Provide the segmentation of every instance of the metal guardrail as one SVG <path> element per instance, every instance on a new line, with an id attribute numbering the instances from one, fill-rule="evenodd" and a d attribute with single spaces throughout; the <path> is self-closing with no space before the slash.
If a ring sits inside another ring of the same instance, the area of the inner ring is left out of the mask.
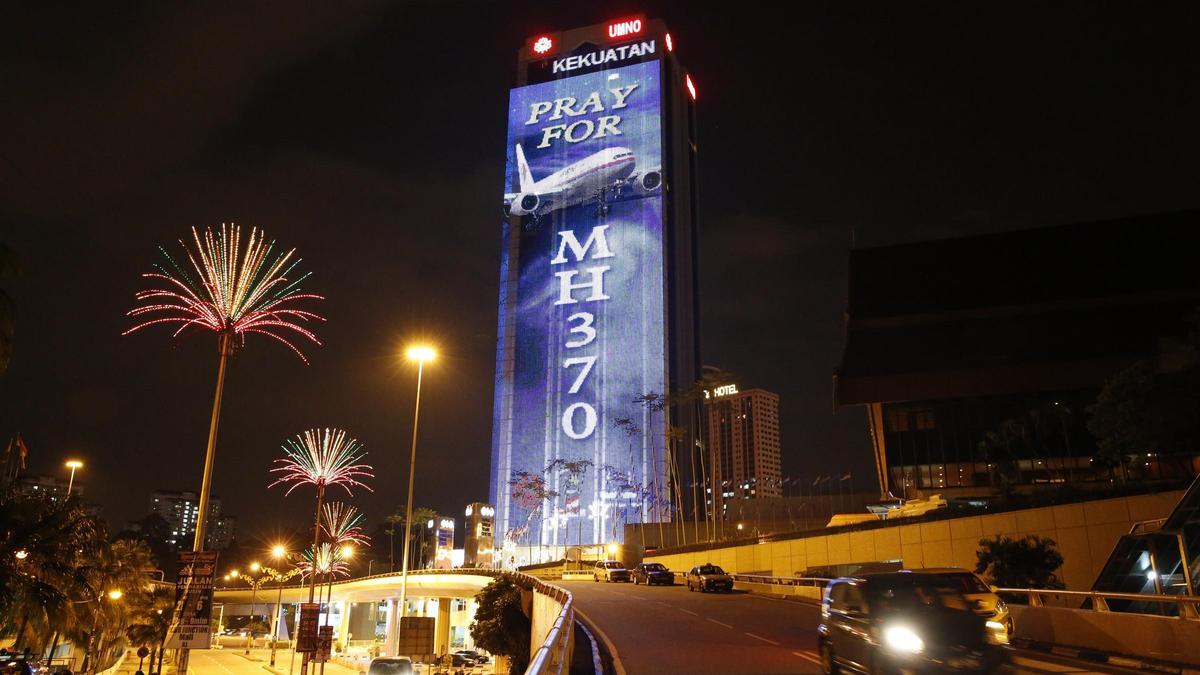
<path id="1" fill-rule="evenodd" d="M 1081 605 L 1087 600 L 1091 601 L 1091 610 L 1098 612 L 1112 612 L 1108 604 L 1109 600 L 1156 603 L 1169 606 L 1173 605 L 1178 607 L 1178 618 L 1189 620 L 1200 620 L 1200 596 L 1178 595 L 1159 595 L 1128 593 L 1095 591 L 1073 591 L 1049 589 L 1009 588 L 996 588 L 995 592 L 1005 594 L 1024 595 L 1028 598 L 1029 606 L 1042 607 L 1046 597 L 1078 599 Z M 812 577 L 780 577 L 776 576 L 732 574 L 733 580 L 751 583 L 791 586 L 823 587 L 833 579 Z M 685 577 L 686 573 L 676 572 L 678 577 Z"/>
<path id="2" fill-rule="evenodd" d="M 574 629 L 574 614 L 573 595 L 564 589 L 548 584 L 541 580 L 518 572 L 519 576 L 534 583 L 534 592 L 541 592 L 554 598 L 563 607 L 542 644 L 534 654 L 526 671 L 526 675 L 539 675 L 551 673 L 561 674 L 569 671 L 571 657 L 570 650 Z"/>
<path id="3" fill-rule="evenodd" d="M 824 587 L 831 579 L 827 578 L 809 577 L 780 577 L 764 575 L 736 574 L 732 574 L 731 577 L 736 581 L 741 581 L 749 583 L 754 583 L 778 585 L 790 586 L 813 587 Z"/>
<path id="4" fill-rule="evenodd" d="M 1151 519 L 1134 523 L 1130 530 L 1129 534 L 1134 535 L 1151 533 L 1160 530 L 1168 518 Z"/>
<path id="5" fill-rule="evenodd" d="M 1091 610 L 1098 612 L 1112 612 L 1108 605 L 1108 601 L 1113 600 L 1154 603 L 1162 605 L 1175 605 L 1178 609 L 1178 618 L 1186 620 L 1200 620 L 1200 596 L 1178 595 L 1161 595 L 1092 591 L 1073 591 L 1046 589 L 1022 589 L 998 588 L 995 592 L 1019 595 L 1024 595 L 1028 598 L 1029 606 L 1044 607 L 1044 599 L 1048 597 L 1076 599 L 1082 604 L 1087 600 L 1091 601 Z"/>

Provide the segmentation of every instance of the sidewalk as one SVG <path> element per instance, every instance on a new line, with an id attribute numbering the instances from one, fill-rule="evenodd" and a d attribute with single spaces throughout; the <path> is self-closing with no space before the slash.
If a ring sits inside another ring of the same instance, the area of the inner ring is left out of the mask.
<path id="1" fill-rule="evenodd" d="M 157 653 L 155 656 L 155 662 L 152 667 L 148 656 L 143 660 L 138 657 L 135 649 L 129 649 L 126 654 L 118 665 L 104 672 L 103 675 L 133 675 L 138 671 L 138 667 L 140 660 L 142 663 L 142 668 L 143 672 L 149 673 L 153 667 L 157 667 Z M 176 670 L 171 657 L 169 656 L 163 660 L 162 669 L 162 675 L 175 675 Z"/>
<path id="2" fill-rule="evenodd" d="M 263 669 L 276 675 L 293 675 L 298 675 L 303 657 L 299 654 L 295 655 L 294 662 L 292 650 L 279 649 L 276 654 L 276 664 L 274 668 L 269 666 L 270 656 L 270 649 L 252 649 L 249 658 L 240 651 L 237 652 L 238 656 L 261 663 Z M 332 659 L 325 664 L 324 675 L 358 675 L 365 672 L 365 668 L 361 671 L 355 668 L 351 668 L 337 663 Z M 320 664 L 311 664 L 309 668 L 309 675 L 312 675 L 313 665 L 317 666 L 317 673 L 320 674 Z"/>

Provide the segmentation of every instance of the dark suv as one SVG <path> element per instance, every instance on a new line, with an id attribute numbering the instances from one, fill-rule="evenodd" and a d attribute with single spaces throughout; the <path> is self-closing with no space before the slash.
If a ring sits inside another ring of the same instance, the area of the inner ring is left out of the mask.
<path id="1" fill-rule="evenodd" d="M 855 671 L 867 673 L 890 673 L 913 672 L 925 673 L 966 672 L 983 673 L 1002 672 L 1008 661 L 1007 653 L 991 637 L 983 618 L 972 612 L 972 604 L 963 596 L 960 588 L 936 574 L 897 572 L 836 579 L 826 587 L 822 607 L 822 622 L 818 628 L 818 642 L 825 673 Z"/>

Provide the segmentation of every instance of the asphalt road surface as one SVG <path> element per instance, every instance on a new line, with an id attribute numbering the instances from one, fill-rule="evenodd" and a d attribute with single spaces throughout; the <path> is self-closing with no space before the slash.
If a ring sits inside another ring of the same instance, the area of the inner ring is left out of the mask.
<path id="1" fill-rule="evenodd" d="M 768 598 L 737 591 L 730 594 L 688 592 L 684 586 L 651 586 L 565 581 L 560 584 L 574 594 L 577 611 L 583 614 L 589 624 L 598 627 L 617 652 L 614 656 L 629 675 L 645 673 L 657 675 L 720 673 L 726 675 L 821 673 L 816 647 L 816 627 L 820 617 L 816 605 Z"/>
<path id="2" fill-rule="evenodd" d="M 768 598 L 734 590 L 733 594 L 688 592 L 685 586 L 648 586 L 625 583 L 595 583 L 590 580 L 556 582 L 573 593 L 576 609 L 590 626 L 597 628 L 612 647 L 619 675 L 679 675 L 690 674 L 757 675 L 821 673 L 816 643 L 816 630 L 820 615 L 816 604 Z M 1067 674 L 1099 673 L 1112 674 L 1132 671 L 1030 652 L 1014 651 L 1013 662 L 1016 672 Z"/>

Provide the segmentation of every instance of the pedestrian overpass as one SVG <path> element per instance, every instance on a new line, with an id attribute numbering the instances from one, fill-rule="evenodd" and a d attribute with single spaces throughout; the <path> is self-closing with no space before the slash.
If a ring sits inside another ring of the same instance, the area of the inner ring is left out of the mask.
<path id="1" fill-rule="evenodd" d="M 320 624 L 334 626 L 334 642 L 347 647 L 380 647 L 379 654 L 393 654 L 398 638 L 402 574 L 386 573 L 317 585 L 314 602 L 323 602 Z M 456 569 L 452 570 L 419 570 L 408 573 L 405 616 L 435 617 L 435 653 L 443 654 L 453 650 L 449 647 L 467 637 L 476 607 L 474 596 L 502 572 L 488 569 Z M 531 597 L 532 640 L 530 673 L 565 673 L 573 648 L 574 612 L 571 594 L 534 577 L 517 573 L 518 583 Z M 273 630 L 283 611 L 289 618 L 283 625 L 294 624 L 299 604 L 309 601 L 310 588 L 306 585 L 260 588 L 215 588 L 214 609 L 221 621 L 234 616 L 269 616 Z M 385 626 L 381 636 L 378 630 L 380 624 Z"/>

